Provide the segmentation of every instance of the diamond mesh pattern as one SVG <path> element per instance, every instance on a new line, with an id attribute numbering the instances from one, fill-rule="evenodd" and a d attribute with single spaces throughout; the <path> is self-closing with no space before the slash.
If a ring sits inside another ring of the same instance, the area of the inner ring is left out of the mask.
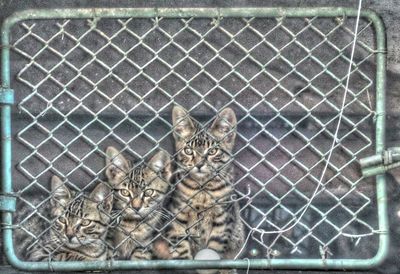
<path id="1" fill-rule="evenodd" d="M 21 202 L 32 208 L 18 225 L 33 238 L 42 237 L 24 224 L 35 214 L 50 222 L 40 211 L 41 205 L 49 199 L 49 179 L 52 173 L 66 178 L 79 190 L 84 190 L 103 176 L 104 149 L 112 144 L 139 161 L 151 155 L 160 147 L 172 153 L 171 110 L 174 104 L 183 105 L 197 119 L 209 123 L 223 107 L 230 106 L 238 116 L 238 135 L 234 152 L 235 188 L 240 199 L 242 217 L 247 229 L 248 240 L 242 257 L 278 258 L 365 258 L 373 256 L 376 249 L 377 238 L 374 234 L 365 241 L 357 241 L 343 234 L 370 233 L 376 226 L 373 184 L 360 177 L 356 159 L 373 151 L 374 79 L 371 63 L 374 59 L 374 45 L 364 38 L 373 36 L 370 23 L 365 21 L 361 23 L 347 100 L 336 146 L 324 180 L 304 216 L 292 230 L 276 233 L 260 233 L 284 229 L 292 225 L 303 211 L 317 185 L 332 143 L 344 89 L 353 35 L 354 19 L 313 17 L 295 19 L 283 18 L 165 19 L 38 20 L 21 22 L 13 31 L 13 61 L 15 66 L 13 87 L 16 91 L 18 105 L 14 116 L 15 148 L 22 152 L 14 155 L 15 167 L 14 178 Z M 42 201 L 33 203 L 31 193 L 35 193 Z"/>

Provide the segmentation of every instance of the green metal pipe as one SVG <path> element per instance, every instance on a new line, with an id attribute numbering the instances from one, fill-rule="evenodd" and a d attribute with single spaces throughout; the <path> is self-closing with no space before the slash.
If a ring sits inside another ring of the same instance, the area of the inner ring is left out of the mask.
<path id="1" fill-rule="evenodd" d="M 352 269 L 371 268 L 375 266 L 374 262 L 369 260 L 355 259 L 328 259 L 324 260 L 320 259 L 269 259 L 234 260 L 215 260 L 207 261 L 185 260 L 175 260 L 171 261 L 163 260 L 137 261 L 120 261 L 74 262 L 54 262 L 50 263 L 44 262 L 25 262 L 21 261 L 17 258 L 10 262 L 12 265 L 20 268 L 26 271 L 86 271 L 90 270 L 95 271 L 123 270 L 166 269 L 225 269 L 229 268 L 244 269 L 250 268 L 251 269 L 316 269 Z"/>
<path id="2" fill-rule="evenodd" d="M 19 21 L 26 19 L 77 18 L 75 19 L 88 18 L 121 18 L 128 17 L 143 18 L 156 17 L 177 18 L 192 17 L 203 18 L 226 17 L 310 17 L 314 16 L 325 17 L 332 17 L 357 16 L 357 10 L 348 8 L 336 7 L 300 8 L 269 8 L 263 7 L 251 8 L 247 7 L 245 8 L 110 8 L 57 9 L 31 9 L 17 12 L 6 19 L 6 24 L 11 25 Z M 377 15 L 372 11 L 366 10 L 361 12 L 361 16 L 371 18 Z"/>
<path id="3" fill-rule="evenodd" d="M 377 178 L 377 200 L 379 216 L 380 244 L 376 256 L 370 259 L 266 259 L 203 261 L 189 260 L 169 261 L 165 260 L 143 261 L 108 261 L 86 262 L 30 262 L 22 261 L 17 257 L 13 248 L 12 229 L 6 225 L 12 225 L 12 214 L 8 212 L 3 212 L 2 216 L 5 227 L 3 231 L 5 254 L 10 264 L 17 268 L 30 271 L 52 270 L 57 271 L 100 270 L 104 271 L 114 269 L 122 270 L 137 269 L 197 269 L 216 268 L 261 269 L 276 268 L 299 269 L 343 269 L 358 268 L 368 269 L 380 264 L 387 255 L 389 245 L 386 188 L 384 176 L 380 174 Z M 358 10 L 345 8 L 208 8 L 182 8 L 178 9 L 156 8 L 144 8 L 134 9 L 130 8 L 108 9 L 94 8 L 96 9 L 63 9 L 41 10 L 28 10 L 15 13 L 4 22 L 2 30 L 2 40 L 3 46 L 2 53 L 3 61 L 2 66 L 3 86 L 8 88 L 10 84 L 9 47 L 9 36 L 12 25 L 19 21 L 26 19 L 67 18 L 83 18 L 106 17 L 110 18 L 137 17 L 141 18 L 158 16 L 167 17 L 302 17 L 317 16 L 321 17 L 356 16 Z M 384 54 L 385 48 L 385 34 L 383 24 L 380 18 L 373 11 L 363 11 L 361 16 L 366 17 L 372 21 L 377 35 L 377 80 L 376 84 L 377 100 L 376 152 L 380 153 L 384 150 L 385 132 L 385 58 Z M 2 171 L 3 178 L 2 185 L 4 192 L 12 192 L 11 153 L 11 111 L 9 105 L 4 105 L 1 110 L 2 130 L 2 158 L 3 162 Z"/>
<path id="4" fill-rule="evenodd" d="M 376 143 L 376 153 L 378 154 L 383 152 L 385 148 L 385 135 L 386 125 L 385 116 L 386 91 L 385 87 L 386 83 L 386 59 L 385 55 L 386 51 L 386 42 L 385 29 L 382 19 L 375 13 L 370 13 L 368 17 L 372 22 L 375 30 L 377 44 L 376 65 Z M 379 236 L 379 248 L 377 253 L 374 258 L 370 259 L 369 262 L 376 266 L 382 263 L 388 255 L 389 249 L 389 227 L 387 207 L 386 182 L 385 175 L 376 176 L 377 199 L 378 215 L 380 235 Z"/>
<path id="5" fill-rule="evenodd" d="M 12 194 L 12 169 L 11 162 L 12 164 L 11 129 L 11 105 L 1 105 L 1 126 L 2 148 L 2 172 L 1 170 L 2 178 L 2 192 Z M 2 36 L 2 66 L 1 70 L 2 80 L 2 89 L 10 88 L 10 74 L 9 33 L 8 27 L 2 29 L 1 38 Z M 16 258 L 13 247 L 12 234 L 12 212 L 2 212 L 2 218 L 3 228 L 2 228 L 4 244 L 3 249 L 8 260 L 12 263 Z"/>
<path id="6" fill-rule="evenodd" d="M 374 166 L 383 164 L 383 156 L 381 155 L 373 155 L 359 160 L 359 162 L 361 169 L 372 167 Z"/>
<path id="7" fill-rule="evenodd" d="M 396 147 L 392 148 L 389 148 L 381 153 L 364 158 L 359 161 L 360 165 L 362 169 L 367 168 L 374 167 L 380 165 L 391 165 L 395 163 L 396 162 L 400 161 L 400 148 Z"/>
<path id="8" fill-rule="evenodd" d="M 377 175 L 383 174 L 389 170 L 399 167 L 400 167 L 400 162 L 398 162 L 388 165 L 380 165 L 366 168 L 362 169 L 362 173 L 363 177 L 369 177 Z"/>

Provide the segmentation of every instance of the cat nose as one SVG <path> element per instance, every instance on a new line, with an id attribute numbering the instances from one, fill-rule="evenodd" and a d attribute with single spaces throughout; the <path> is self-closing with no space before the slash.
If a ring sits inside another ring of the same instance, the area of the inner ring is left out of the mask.
<path id="1" fill-rule="evenodd" d="M 131 204 L 133 209 L 135 209 L 137 212 L 141 207 L 141 202 L 142 201 L 138 200 L 134 199 L 136 200 L 132 200 Z"/>
<path id="2" fill-rule="evenodd" d="M 141 207 L 142 206 L 136 205 L 134 206 L 132 206 L 134 210 L 139 211 Z"/>
<path id="3" fill-rule="evenodd" d="M 198 163 L 197 162 L 196 167 L 199 169 L 201 169 L 204 165 L 205 164 L 204 161 L 202 161 Z"/>
<path id="4" fill-rule="evenodd" d="M 72 229 L 67 229 L 66 236 L 67 237 L 69 241 L 75 236 L 75 234 Z"/>

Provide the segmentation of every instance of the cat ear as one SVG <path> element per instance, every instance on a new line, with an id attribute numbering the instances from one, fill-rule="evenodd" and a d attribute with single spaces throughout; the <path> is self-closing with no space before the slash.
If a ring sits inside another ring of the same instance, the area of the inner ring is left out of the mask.
<path id="1" fill-rule="evenodd" d="M 54 210 L 55 208 L 56 210 L 52 212 L 56 215 L 58 215 L 62 214 L 62 213 L 64 209 L 63 209 L 68 203 L 71 198 L 71 193 L 67 186 L 65 186 L 65 185 L 59 177 L 54 175 L 51 179 L 51 186 L 52 196 L 50 200 L 50 203 Z"/>
<path id="2" fill-rule="evenodd" d="M 183 108 L 179 106 L 174 106 L 172 113 L 172 120 L 173 124 L 174 136 L 175 140 L 178 140 L 187 139 L 191 136 L 192 136 L 195 130 L 194 124 L 188 112 Z"/>
<path id="3" fill-rule="evenodd" d="M 113 196 L 111 192 L 111 188 L 107 185 L 103 183 L 99 183 L 90 194 L 89 198 L 95 202 L 101 204 L 102 208 L 108 213 L 110 213 L 112 209 L 113 200 Z"/>
<path id="4" fill-rule="evenodd" d="M 226 108 L 220 112 L 217 117 L 214 121 L 210 129 L 211 134 L 219 140 L 221 140 L 226 144 L 227 144 L 229 148 L 233 147 L 236 135 L 236 127 L 237 121 L 236 116 L 234 112 L 231 108 Z"/>
<path id="5" fill-rule="evenodd" d="M 106 177 L 107 177 L 109 181 L 113 181 L 118 175 L 120 175 L 124 176 L 125 173 L 129 171 L 129 163 L 121 153 L 115 148 L 111 146 L 106 149 Z"/>
<path id="6" fill-rule="evenodd" d="M 161 172 L 161 173 L 163 177 L 166 181 L 170 181 L 172 174 L 172 165 L 170 155 L 165 151 L 161 150 L 155 154 L 149 161 L 148 163 L 148 167 L 152 169 L 155 172 Z"/>

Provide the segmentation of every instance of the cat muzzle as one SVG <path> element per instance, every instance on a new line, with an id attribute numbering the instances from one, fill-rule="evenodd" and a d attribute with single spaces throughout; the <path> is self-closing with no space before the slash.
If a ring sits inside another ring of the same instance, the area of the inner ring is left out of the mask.
<path id="1" fill-rule="evenodd" d="M 142 205 L 142 204 L 141 200 L 138 200 L 134 199 L 133 201 L 132 199 L 131 205 L 134 210 L 139 211 L 141 209 Z"/>

